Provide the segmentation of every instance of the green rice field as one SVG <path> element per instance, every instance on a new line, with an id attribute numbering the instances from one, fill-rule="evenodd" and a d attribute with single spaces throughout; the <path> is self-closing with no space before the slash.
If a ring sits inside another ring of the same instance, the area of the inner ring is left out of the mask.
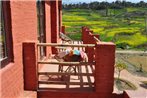
<path id="1" fill-rule="evenodd" d="M 82 26 L 86 26 L 93 30 L 95 34 L 100 34 L 100 39 L 103 41 L 109 42 L 110 41 L 114 42 L 117 46 L 118 48 L 129 49 L 138 49 L 145 50 L 145 47 L 147 47 L 147 32 L 146 28 L 147 8 L 128 8 L 124 9 L 119 9 L 115 10 L 109 9 L 109 13 L 108 16 L 105 16 L 105 10 L 100 10 L 82 9 L 72 9 L 68 10 L 63 9 L 63 25 L 65 25 L 67 34 L 70 37 L 75 40 L 81 40 L 81 28 Z"/>

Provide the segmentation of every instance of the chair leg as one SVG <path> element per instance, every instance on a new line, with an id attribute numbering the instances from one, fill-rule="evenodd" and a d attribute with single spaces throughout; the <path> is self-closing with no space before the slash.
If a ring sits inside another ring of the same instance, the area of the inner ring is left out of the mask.
<path id="1" fill-rule="evenodd" d="M 63 67 L 64 66 L 60 65 L 59 66 L 58 72 L 63 72 Z"/>
<path id="2" fill-rule="evenodd" d="M 77 73 L 81 73 L 81 69 L 80 66 L 76 66 L 77 70 L 76 74 Z M 80 76 L 78 74 L 78 79 L 80 79 Z"/>
<path id="3" fill-rule="evenodd" d="M 76 66 L 72 67 L 74 68 L 75 75 L 76 73 L 77 75 Z"/>

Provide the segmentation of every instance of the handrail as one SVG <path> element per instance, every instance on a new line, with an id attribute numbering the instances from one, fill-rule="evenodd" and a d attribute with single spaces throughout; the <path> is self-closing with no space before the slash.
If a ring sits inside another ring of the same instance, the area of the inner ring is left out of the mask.
<path id="1" fill-rule="evenodd" d="M 98 38 L 94 36 L 94 38 L 97 42 L 101 42 Z"/>
<path id="2" fill-rule="evenodd" d="M 38 72 L 39 75 L 67 75 L 67 72 Z M 73 73 L 68 73 L 68 75 L 72 75 L 76 76 L 80 75 L 85 76 L 93 76 L 95 74 L 91 73 L 75 73 L 77 74 Z"/>
<path id="3" fill-rule="evenodd" d="M 37 46 L 54 46 L 67 47 L 95 47 L 95 44 L 65 44 L 51 43 L 37 43 Z"/>
<path id="4" fill-rule="evenodd" d="M 89 83 L 87 82 L 81 82 L 83 83 L 79 82 L 74 82 L 60 81 L 38 81 L 39 84 L 53 84 L 64 85 L 68 83 L 68 84 L 73 85 L 81 85 L 81 84 L 85 85 L 89 85 Z M 93 85 L 94 85 L 94 83 L 90 83 Z"/>
<path id="5" fill-rule="evenodd" d="M 96 63 L 94 62 L 60 62 L 46 61 L 38 61 L 38 64 L 58 64 L 71 65 L 94 65 Z"/>
<path id="6" fill-rule="evenodd" d="M 71 41 L 73 40 L 64 34 L 65 33 L 60 32 L 60 38 L 61 36 L 62 40 Z"/>

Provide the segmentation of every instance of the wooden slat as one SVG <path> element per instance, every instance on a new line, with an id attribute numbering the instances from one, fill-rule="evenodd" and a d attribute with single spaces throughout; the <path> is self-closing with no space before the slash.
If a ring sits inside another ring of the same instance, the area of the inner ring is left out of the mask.
<path id="1" fill-rule="evenodd" d="M 78 70 L 79 74 L 80 74 L 78 78 L 80 78 L 80 82 L 83 83 L 83 79 L 82 70 L 82 66 L 78 66 Z M 83 84 L 81 84 L 80 86 L 82 89 L 83 85 Z M 87 74 L 88 74 L 88 73 L 87 72 Z M 87 76 L 87 75 L 86 74 L 86 76 Z"/>
<path id="2" fill-rule="evenodd" d="M 60 32 L 60 36 L 62 40 L 69 41 L 73 40 L 72 39 L 66 35 L 64 33 Z"/>
<path id="3" fill-rule="evenodd" d="M 56 72 L 38 72 L 39 75 L 75 75 L 88 76 L 93 76 L 93 73 L 75 73 L 77 74 L 73 73 L 68 73 Z"/>
<path id="4" fill-rule="evenodd" d="M 90 67 L 92 71 L 93 74 L 95 71 L 95 69 L 93 65 L 90 65 Z"/>
<path id="5" fill-rule="evenodd" d="M 72 85 L 81 85 L 81 82 L 75 82 L 61 81 L 38 81 L 40 85 L 41 84 L 54 84 L 63 85 L 67 84 Z M 89 85 L 89 83 L 87 82 L 82 82 L 83 85 Z M 90 83 L 93 85 L 95 83 Z"/>
<path id="6" fill-rule="evenodd" d="M 66 65 L 95 65 L 95 62 L 60 62 L 46 61 L 38 61 L 38 64 L 53 64 Z"/>
<path id="7" fill-rule="evenodd" d="M 90 77 L 91 76 L 87 76 L 87 79 L 90 87 L 92 87 L 92 83 Z M 85 66 L 86 72 L 89 73 L 88 66 Z"/>
<path id="8" fill-rule="evenodd" d="M 95 47 L 95 44 L 66 44 L 52 43 L 38 43 L 37 46 L 55 46 L 68 47 Z"/>

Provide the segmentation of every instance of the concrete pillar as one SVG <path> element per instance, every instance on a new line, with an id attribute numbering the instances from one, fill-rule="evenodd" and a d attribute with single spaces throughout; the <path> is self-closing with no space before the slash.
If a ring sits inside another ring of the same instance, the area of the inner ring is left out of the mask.
<path id="1" fill-rule="evenodd" d="M 46 0 L 45 3 L 45 30 L 46 34 L 45 38 L 46 36 L 45 40 L 46 38 L 46 43 L 51 43 L 51 38 L 52 40 L 51 35 L 51 2 Z M 51 48 L 52 47 L 46 47 L 46 56 L 48 56 L 52 53 Z"/>
<path id="2" fill-rule="evenodd" d="M 113 87 L 114 81 L 114 72 L 115 56 L 115 44 L 111 43 L 101 42 L 96 45 L 95 60 L 96 60 L 95 71 L 95 86 L 96 92 L 100 97 L 101 98 L 112 98 Z"/>
<path id="3" fill-rule="evenodd" d="M 89 28 L 85 26 L 83 26 L 82 29 L 82 40 L 84 44 L 86 44 L 88 32 L 89 30 Z"/>
<path id="4" fill-rule="evenodd" d="M 82 38 L 83 44 L 85 40 L 84 41 L 85 35 L 85 31 L 86 27 L 84 25 L 82 28 Z"/>
<path id="5" fill-rule="evenodd" d="M 59 37 L 59 15 L 58 12 L 59 14 L 58 9 L 59 11 L 58 6 L 58 1 L 56 0 L 55 1 L 51 1 L 51 42 L 54 43 L 58 43 Z M 53 47 L 52 48 L 52 53 L 57 53 L 57 49 Z"/>
<path id="6" fill-rule="evenodd" d="M 37 83 L 38 85 L 37 81 L 38 83 L 37 74 L 37 70 L 36 66 L 37 68 L 36 59 L 36 44 L 32 42 L 27 42 L 23 43 L 23 60 L 24 74 L 24 89 L 27 90 L 37 90 Z"/>
<path id="7" fill-rule="evenodd" d="M 59 11 L 59 28 L 60 28 L 59 32 L 62 32 L 62 0 L 60 1 L 61 0 L 58 1 L 58 5 L 59 9 L 58 7 Z"/>
<path id="8" fill-rule="evenodd" d="M 95 52 L 94 47 L 87 47 L 86 49 L 88 57 L 88 61 L 91 62 L 95 61 L 94 60 L 94 50 Z M 87 44 L 96 44 L 96 41 L 94 40 L 93 31 L 88 31 L 87 35 L 88 33 L 87 38 Z"/>
<path id="9" fill-rule="evenodd" d="M 66 33 L 65 30 L 65 26 L 62 26 L 62 33 L 65 34 Z"/>

